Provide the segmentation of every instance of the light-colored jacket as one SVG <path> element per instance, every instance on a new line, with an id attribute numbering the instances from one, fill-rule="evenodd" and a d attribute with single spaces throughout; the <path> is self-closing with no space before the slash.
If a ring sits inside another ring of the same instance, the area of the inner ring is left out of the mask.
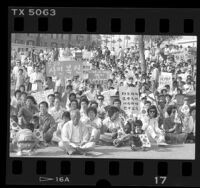
<path id="1" fill-rule="evenodd" d="M 67 142 L 71 142 L 72 136 L 72 128 L 73 124 L 72 121 L 70 121 L 64 124 L 62 129 L 61 132 L 61 137 L 62 141 Z M 90 141 L 89 140 L 89 131 L 87 127 L 80 122 L 79 121 L 79 125 L 76 125 L 80 127 L 79 132 L 80 130 L 80 137 L 81 143 L 86 142 Z"/>

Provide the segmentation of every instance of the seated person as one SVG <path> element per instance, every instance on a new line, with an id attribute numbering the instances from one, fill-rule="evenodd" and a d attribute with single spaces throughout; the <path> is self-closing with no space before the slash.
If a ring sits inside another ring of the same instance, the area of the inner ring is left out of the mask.
<path id="1" fill-rule="evenodd" d="M 132 126 L 130 122 L 126 122 L 125 126 L 122 128 L 122 127 L 118 130 L 118 134 L 116 139 L 113 141 L 113 145 L 116 147 L 124 146 L 125 145 L 129 144 L 130 139 L 131 135 L 131 126 Z"/>
<path id="2" fill-rule="evenodd" d="M 171 144 L 180 143 L 184 143 L 187 135 L 186 133 L 182 133 L 182 125 L 179 117 L 178 116 L 177 110 L 176 106 L 170 105 L 167 109 L 168 117 L 164 119 L 164 125 L 163 125 L 165 133 L 165 138 L 167 143 Z"/>
<path id="3" fill-rule="evenodd" d="M 114 139 L 118 138 L 117 137 L 117 133 L 119 129 L 123 127 L 123 123 L 120 117 L 119 116 L 119 109 L 116 107 L 112 106 L 108 108 L 108 116 L 107 118 L 103 120 L 103 124 L 101 132 L 103 134 L 99 136 L 101 141 L 106 143 L 110 145 L 111 144 L 112 146 Z"/>
<path id="4" fill-rule="evenodd" d="M 168 145 L 165 142 L 165 138 L 164 131 L 159 128 L 158 125 L 158 121 L 157 116 L 158 114 L 157 109 L 155 105 L 152 105 L 152 107 L 151 105 L 147 111 L 148 111 L 148 117 L 144 124 L 143 125 L 142 129 L 144 130 L 146 134 L 150 137 L 152 141 L 156 141 L 156 142 L 158 146 L 163 145 Z"/>
<path id="5" fill-rule="evenodd" d="M 42 131 L 44 140 L 46 146 L 51 143 L 51 142 L 53 135 L 54 131 L 56 131 L 57 125 L 55 122 L 55 121 L 52 116 L 48 113 L 48 103 L 45 101 L 44 101 L 39 104 L 39 109 L 40 111 L 38 115 L 39 116 L 39 120 L 40 128 L 38 128 Z"/>
<path id="6" fill-rule="evenodd" d="M 142 129 L 143 124 L 141 120 L 136 120 L 134 123 L 134 130 L 132 135 L 130 139 L 130 145 L 132 150 L 135 151 L 142 149 L 144 151 L 149 150 L 147 149 L 151 147 L 151 146 L 150 142 L 147 136 L 143 130 Z"/>
<path id="7" fill-rule="evenodd" d="M 61 132 L 64 125 L 65 124 L 69 121 L 71 120 L 70 115 L 71 114 L 67 111 L 65 111 L 64 113 L 63 111 L 62 117 L 62 121 L 58 123 L 57 129 L 53 134 L 53 136 L 52 141 L 58 143 L 61 141 Z"/>
<path id="8" fill-rule="evenodd" d="M 87 110 L 88 121 L 87 121 L 85 125 L 88 127 L 89 132 L 90 136 L 90 140 L 88 141 L 94 142 L 98 142 L 100 135 L 100 130 L 102 126 L 102 122 L 100 118 L 97 117 L 97 109 L 93 107 L 89 107 Z"/>
<path id="9" fill-rule="evenodd" d="M 17 146 L 17 151 L 18 149 L 17 155 L 21 156 L 22 154 L 23 156 L 23 151 L 27 151 L 28 156 L 29 155 L 32 155 L 35 148 L 38 142 L 38 141 L 33 132 L 34 130 L 34 125 L 30 123 L 26 126 L 26 128 L 20 130 L 16 135 L 16 136 L 13 141 L 11 145 L 11 147 L 16 144 Z"/>
<path id="10" fill-rule="evenodd" d="M 70 113 L 71 119 L 72 120 L 66 123 L 65 123 L 61 131 L 61 140 L 58 145 L 61 148 L 69 155 L 74 154 L 85 154 L 88 152 L 93 150 L 95 146 L 95 142 L 89 142 L 89 133 L 88 129 L 85 125 L 84 126 L 80 120 L 80 111 L 78 110 L 72 110 Z"/>

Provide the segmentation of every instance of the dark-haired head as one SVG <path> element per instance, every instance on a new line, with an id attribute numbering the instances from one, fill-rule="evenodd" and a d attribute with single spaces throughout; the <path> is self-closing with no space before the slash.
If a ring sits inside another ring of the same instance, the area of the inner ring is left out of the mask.
<path id="1" fill-rule="evenodd" d="M 70 120 L 71 120 L 70 113 L 69 111 L 65 111 L 64 113 L 63 111 L 62 118 L 62 119 L 66 118 Z"/>
<path id="2" fill-rule="evenodd" d="M 108 109 L 108 116 L 111 118 L 115 113 L 119 112 L 119 109 L 118 108 L 114 106 L 110 106 Z"/>
<path id="3" fill-rule="evenodd" d="M 148 116 L 151 116 L 151 114 L 154 114 L 153 118 L 156 118 L 158 114 L 157 109 L 155 105 L 152 105 L 148 108 L 147 112 L 148 110 Z"/>
<path id="4" fill-rule="evenodd" d="M 50 94 L 49 93 L 48 98 L 52 97 L 55 98 L 55 95 L 54 94 Z"/>
<path id="5" fill-rule="evenodd" d="M 28 123 L 26 126 L 26 128 L 32 131 L 33 133 L 34 129 L 34 124 L 32 123 Z"/>
<path id="6" fill-rule="evenodd" d="M 95 101 L 91 101 L 90 103 L 90 107 L 93 107 L 98 108 L 98 103 Z"/>
<path id="7" fill-rule="evenodd" d="M 70 93 L 69 98 L 70 102 L 71 101 L 76 99 L 76 94 L 74 93 Z"/>
<path id="8" fill-rule="evenodd" d="M 89 112 L 92 112 L 90 111 L 94 112 L 95 116 L 97 115 L 97 109 L 94 107 L 89 107 L 87 110 L 87 114 L 88 116 Z"/>
<path id="9" fill-rule="evenodd" d="M 167 111 L 168 116 L 175 115 L 177 108 L 177 107 L 173 105 L 169 105 L 171 106 L 168 106 Z"/>
<path id="10" fill-rule="evenodd" d="M 40 101 L 39 108 L 42 106 L 40 105 L 42 105 L 46 107 L 48 110 L 48 103 L 46 101 L 42 101 L 41 103 Z"/>
<path id="11" fill-rule="evenodd" d="M 26 102 L 27 100 L 31 100 L 34 105 L 37 105 L 37 103 L 34 97 L 30 95 L 29 94 L 26 98 Z"/>
<path id="12" fill-rule="evenodd" d="M 72 99 L 74 100 L 71 100 L 69 105 L 72 110 L 74 110 L 79 109 L 79 105 L 77 100 L 76 99 Z"/>
<path id="13" fill-rule="evenodd" d="M 16 90 L 14 93 L 14 96 L 17 97 L 17 95 L 21 95 L 21 91 L 20 90 Z"/>
<path id="14" fill-rule="evenodd" d="M 196 106 L 192 106 L 190 109 L 190 115 L 192 115 L 192 113 L 195 109 L 196 112 Z"/>

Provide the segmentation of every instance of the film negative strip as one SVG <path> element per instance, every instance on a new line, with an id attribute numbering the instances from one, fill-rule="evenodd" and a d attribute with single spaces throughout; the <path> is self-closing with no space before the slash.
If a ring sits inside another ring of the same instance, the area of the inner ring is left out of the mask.
<path id="1" fill-rule="evenodd" d="M 10 110 L 10 122 L 7 127 L 6 185 L 104 185 L 144 186 L 189 186 L 196 187 L 200 186 L 199 176 L 200 158 L 200 129 L 196 121 L 197 63 L 199 59 L 200 9 L 113 8 L 21 7 L 8 7 L 8 31 L 9 35 L 8 46 L 9 55 L 8 60 L 10 78 L 9 82 Z M 80 104 L 80 111 L 78 108 L 78 100 Z M 163 100 L 165 109 L 162 108 Z M 55 87 L 51 86 L 54 81 Z M 104 100 L 106 104 L 100 103 Z M 81 98 L 85 94 L 85 99 Z"/>

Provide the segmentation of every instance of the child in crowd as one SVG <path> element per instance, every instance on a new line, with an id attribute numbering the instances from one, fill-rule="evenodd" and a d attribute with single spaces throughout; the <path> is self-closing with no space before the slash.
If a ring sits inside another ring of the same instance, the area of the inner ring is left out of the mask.
<path id="1" fill-rule="evenodd" d="M 130 122 L 127 122 L 124 127 L 122 127 L 118 130 L 117 134 L 118 134 L 116 139 L 113 141 L 113 145 L 116 147 L 118 147 L 123 146 L 128 144 L 131 136 L 131 130 L 132 130 L 131 126 L 132 126 Z"/>

